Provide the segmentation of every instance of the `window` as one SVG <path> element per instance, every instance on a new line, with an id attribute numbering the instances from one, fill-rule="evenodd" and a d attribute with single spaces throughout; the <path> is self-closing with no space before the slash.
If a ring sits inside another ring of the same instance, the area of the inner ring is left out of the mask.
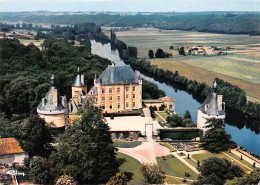
<path id="1" fill-rule="evenodd" d="M 136 91 L 136 87 L 133 87 L 133 91 L 135 92 Z"/>
<path id="2" fill-rule="evenodd" d="M 111 111 L 112 107 L 112 104 L 109 104 L 109 108 Z"/>
<path id="3" fill-rule="evenodd" d="M 102 88 L 102 94 L 105 94 L 105 88 Z"/>
<path id="4" fill-rule="evenodd" d="M 120 93 L 120 88 L 117 88 L 117 93 Z"/>
<path id="5" fill-rule="evenodd" d="M 109 93 L 112 94 L 112 88 L 109 88 Z"/>
<path id="6" fill-rule="evenodd" d="M 126 102 L 126 108 L 130 107 L 129 106 L 129 102 Z"/>
<path id="7" fill-rule="evenodd" d="M 120 101 L 120 96 L 117 96 L 117 100 Z"/>
<path id="8" fill-rule="evenodd" d="M 129 97 L 129 94 L 126 94 L 126 99 L 130 98 Z"/>
<path id="9" fill-rule="evenodd" d="M 102 97 L 102 101 L 105 101 L 105 97 Z"/>
<path id="10" fill-rule="evenodd" d="M 126 92 L 129 92 L 129 87 L 126 87 Z"/>
<path id="11" fill-rule="evenodd" d="M 118 109 L 120 109 L 120 103 L 118 103 L 117 106 Z"/>
<path id="12" fill-rule="evenodd" d="M 109 101 L 112 101 L 112 96 L 109 96 Z"/>
<path id="13" fill-rule="evenodd" d="M 102 104 L 102 108 L 104 111 L 105 107 L 105 104 Z"/>
<path id="14" fill-rule="evenodd" d="M 137 98 L 136 97 L 135 93 L 134 95 L 133 93 L 133 99 Z"/>
<path id="15" fill-rule="evenodd" d="M 135 109 L 135 102 L 133 102 L 133 106 Z"/>

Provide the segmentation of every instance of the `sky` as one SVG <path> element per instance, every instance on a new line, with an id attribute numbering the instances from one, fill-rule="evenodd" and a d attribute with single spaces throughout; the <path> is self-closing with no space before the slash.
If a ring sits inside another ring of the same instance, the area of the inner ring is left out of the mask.
<path id="1" fill-rule="evenodd" d="M 0 0 L 0 12 L 4 12 L 31 11 L 43 10 L 54 11 L 80 11 L 84 12 L 95 11 L 102 12 L 102 11 L 125 12 L 166 12 L 170 11 L 183 12 L 206 11 L 260 11 L 260 0 Z"/>

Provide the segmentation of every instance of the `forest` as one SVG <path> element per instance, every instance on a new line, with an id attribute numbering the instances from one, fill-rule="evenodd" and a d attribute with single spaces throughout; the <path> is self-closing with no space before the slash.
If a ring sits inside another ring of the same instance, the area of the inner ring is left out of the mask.
<path id="1" fill-rule="evenodd" d="M 86 22 L 94 22 L 100 26 L 123 27 L 154 27 L 162 29 L 169 29 L 204 32 L 233 34 L 239 34 L 260 35 L 260 13 L 258 12 L 196 12 L 178 13 L 174 12 L 166 13 L 151 13 L 145 14 L 139 13 L 132 15 L 130 14 L 122 15 L 114 13 L 93 13 L 88 14 L 82 13 L 69 15 L 63 14 L 59 15 L 55 15 L 55 12 L 38 12 L 34 13 L 22 12 L 12 13 L 4 12 L 0 14 L 0 19 L 2 22 L 7 21 L 16 22 L 20 21 L 34 23 L 63 24 L 67 24 L 71 25 Z"/>

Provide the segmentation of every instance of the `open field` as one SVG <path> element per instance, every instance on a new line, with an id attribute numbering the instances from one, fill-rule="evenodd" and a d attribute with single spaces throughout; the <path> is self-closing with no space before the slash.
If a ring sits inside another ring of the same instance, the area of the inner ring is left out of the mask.
<path id="1" fill-rule="evenodd" d="M 205 82 L 209 85 L 211 86 L 214 79 L 217 77 L 224 80 L 229 82 L 232 84 L 236 85 L 245 90 L 247 94 L 248 100 L 260 102 L 260 83 L 259 81 L 260 77 L 256 80 L 258 83 L 249 82 L 242 79 L 236 78 L 231 76 L 231 74 L 234 70 L 233 71 L 231 66 L 230 69 L 230 73 L 226 68 L 227 74 L 221 74 L 221 69 L 219 69 L 219 72 L 215 72 L 210 70 L 201 68 L 191 64 L 179 61 L 174 61 L 174 59 L 170 58 L 168 59 L 156 59 L 150 60 L 151 64 L 154 64 L 158 66 L 158 67 L 166 70 L 167 69 L 173 71 L 178 71 L 180 75 L 188 77 L 188 78 L 193 80 L 194 79 L 198 81 L 199 82 Z M 244 69 L 243 71 L 247 71 L 248 73 L 249 74 L 244 73 L 245 75 L 250 76 L 253 78 L 252 76 L 252 72 L 249 70 Z M 260 67 L 259 63 L 258 65 L 259 67 L 251 70 L 258 71 L 259 71 Z M 217 66 L 213 64 L 211 69 L 215 68 L 216 70 L 217 71 Z M 258 75 L 255 71 L 255 80 L 260 73 L 260 71 Z M 239 70 L 237 70 L 237 73 L 239 73 Z M 215 56 L 218 57 L 222 57 L 220 56 Z M 199 64 L 202 65 L 204 64 Z"/>
<path id="2" fill-rule="evenodd" d="M 244 54 L 246 55 L 260 57 L 259 53 L 260 49 L 259 40 L 260 42 L 260 36 L 238 35 L 224 34 L 220 34 L 206 33 L 190 31 L 168 30 L 161 30 L 154 28 L 138 28 L 136 29 L 132 29 L 128 31 L 124 31 L 116 32 L 117 38 L 124 41 L 129 45 L 137 47 L 139 53 L 139 57 L 147 57 L 148 50 L 151 49 L 155 50 L 159 48 L 170 51 L 172 51 L 168 49 L 172 44 L 176 48 L 185 45 L 198 45 L 213 46 L 225 47 L 229 46 L 236 49 L 230 52 Z"/>
<path id="3" fill-rule="evenodd" d="M 119 152 L 117 152 L 117 158 L 124 163 L 119 168 L 121 172 L 127 172 L 125 173 L 129 175 L 127 176 L 132 176 L 130 181 L 127 183 L 130 185 L 143 184 L 144 179 L 142 175 L 141 168 L 141 163 L 135 159 L 129 156 Z"/>
<path id="4" fill-rule="evenodd" d="M 215 77 L 218 77 L 233 84 L 238 86 L 247 92 L 248 100 L 260 102 L 260 43 L 260 36 L 237 35 L 204 33 L 174 30 L 161 30 L 153 28 L 140 28 L 127 31 L 116 32 L 117 38 L 126 42 L 128 45 L 138 47 L 138 57 L 147 58 L 148 50 L 153 49 L 155 53 L 158 47 L 163 49 L 163 50 L 173 54 L 173 58 L 163 59 L 156 59 L 150 60 L 152 64 L 155 64 L 162 68 L 174 71 L 178 70 L 180 74 L 186 76 L 190 79 L 195 79 L 200 82 L 205 82 L 210 86 Z M 181 46 L 186 45 L 196 45 L 225 47 L 229 46 L 236 49 L 228 51 L 229 55 L 215 56 L 179 56 L 176 50 L 170 50 L 168 47 L 172 45 L 176 49 Z"/>
<path id="5" fill-rule="evenodd" d="M 165 170 L 167 175 L 170 175 L 179 177 L 184 178 L 196 180 L 198 175 L 183 163 L 178 159 L 175 157 L 171 155 L 169 155 L 164 158 L 166 159 L 164 159 L 161 157 L 157 158 L 158 164 L 163 168 L 161 169 Z M 190 174 L 190 177 L 185 177 L 185 172 Z"/>
<path id="6" fill-rule="evenodd" d="M 23 39 L 19 39 L 20 43 L 21 43 L 27 46 L 28 45 L 31 43 L 32 43 L 40 49 L 41 49 L 41 44 L 42 44 L 44 40 L 43 39 L 39 40 L 31 40 Z"/>

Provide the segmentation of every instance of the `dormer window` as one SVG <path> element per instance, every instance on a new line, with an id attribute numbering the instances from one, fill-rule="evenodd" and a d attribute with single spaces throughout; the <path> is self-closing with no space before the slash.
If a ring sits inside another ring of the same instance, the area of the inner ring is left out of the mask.
<path id="1" fill-rule="evenodd" d="M 209 105 L 207 103 L 205 106 L 205 112 L 207 112 Z"/>

